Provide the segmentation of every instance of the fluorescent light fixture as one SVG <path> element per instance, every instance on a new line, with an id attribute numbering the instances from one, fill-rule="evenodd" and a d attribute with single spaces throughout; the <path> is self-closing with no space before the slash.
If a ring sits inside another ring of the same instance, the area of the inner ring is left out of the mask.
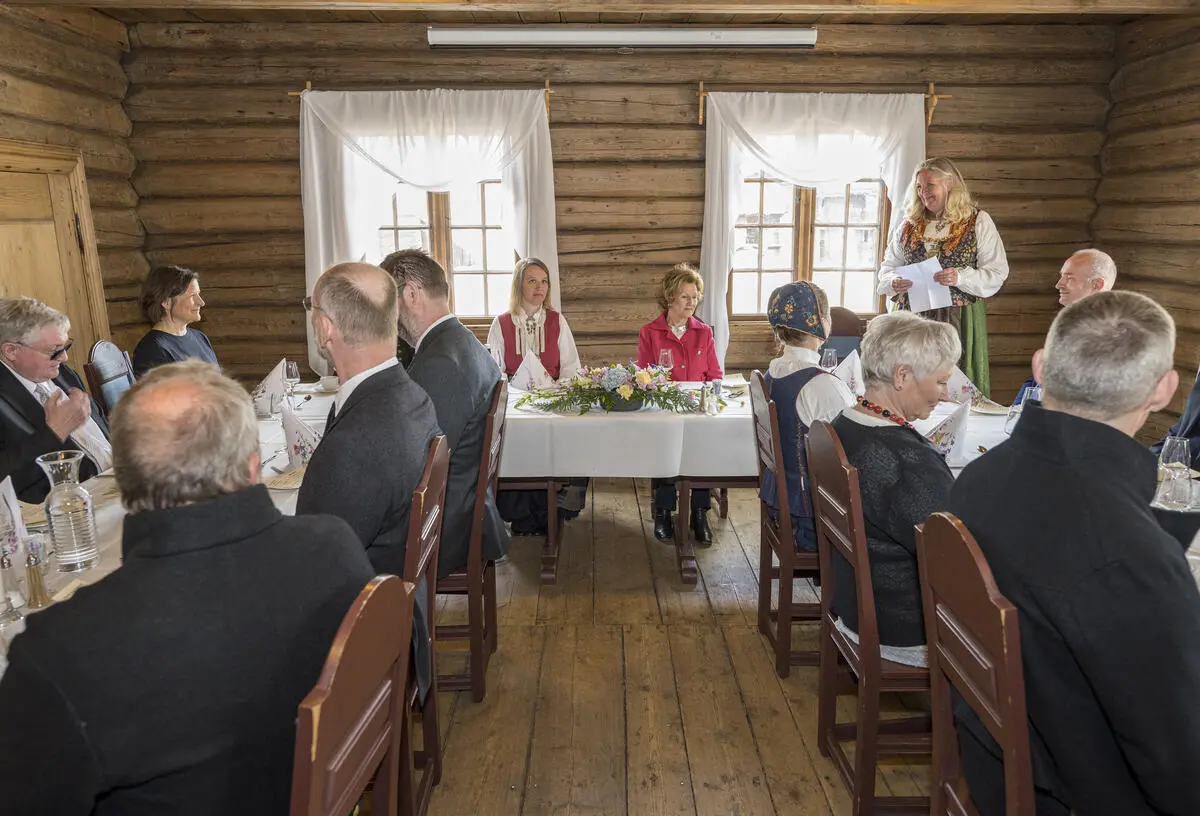
<path id="1" fill-rule="evenodd" d="M 494 48 L 521 48 L 525 47 L 558 48 L 750 48 L 768 47 L 811 48 L 816 45 L 817 31 L 810 28 L 784 27 L 707 28 L 687 27 L 652 28 L 628 26 L 525 26 L 482 26 L 428 27 L 428 42 L 431 47 Z"/>

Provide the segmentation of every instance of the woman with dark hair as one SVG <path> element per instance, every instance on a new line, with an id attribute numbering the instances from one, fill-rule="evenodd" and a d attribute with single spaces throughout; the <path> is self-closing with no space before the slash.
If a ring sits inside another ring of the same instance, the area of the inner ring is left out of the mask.
<path id="1" fill-rule="evenodd" d="M 197 329 L 189 329 L 189 324 L 200 320 L 200 309 L 206 304 L 201 297 L 198 276 L 194 271 L 176 266 L 160 266 L 151 270 L 143 283 L 140 299 L 140 306 L 143 314 L 152 327 L 136 346 L 132 358 L 135 375 L 140 377 L 152 368 L 169 363 L 195 359 L 217 365 L 218 361 L 208 337 Z"/>

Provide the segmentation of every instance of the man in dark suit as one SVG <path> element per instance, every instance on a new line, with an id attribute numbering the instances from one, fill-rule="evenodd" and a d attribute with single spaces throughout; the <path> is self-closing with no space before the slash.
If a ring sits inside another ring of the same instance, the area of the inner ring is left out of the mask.
<path id="1" fill-rule="evenodd" d="M 314 334 L 321 355 L 335 367 L 341 383 L 322 438 L 310 460 L 297 499 L 297 515 L 323 513 L 339 516 L 351 525 L 364 546 L 368 557 L 378 573 L 403 576 L 412 496 L 424 470 L 430 443 L 439 432 L 433 404 L 426 393 L 408 377 L 396 358 L 397 322 L 397 292 L 392 278 L 379 267 L 363 263 L 345 263 L 329 268 L 316 283 L 310 304 Z M 414 618 L 414 654 L 423 689 L 428 688 L 430 665 L 428 615 L 422 590 L 417 596 Z"/>
<path id="2" fill-rule="evenodd" d="M 100 409 L 89 398 L 78 375 L 64 364 L 70 346 L 68 317 L 41 302 L 27 297 L 0 298 L 0 386 L 0 479 L 11 476 L 15 491 L 21 500 L 33 503 L 44 501 L 50 484 L 35 459 L 42 454 L 62 450 L 82 450 L 86 454 L 80 469 L 81 481 L 111 466 L 108 428 Z"/>
<path id="3" fill-rule="evenodd" d="M 343 616 L 374 572 L 352 530 L 342 520 L 326 516 L 297 519 L 280 515 L 259 479 L 258 431 L 252 405 L 243 388 L 207 364 L 191 361 L 157 368 L 126 393 L 112 415 L 115 474 L 127 510 L 122 537 L 123 566 L 102 581 L 79 590 L 72 599 L 27 618 L 27 630 L 13 639 L 0 688 L 0 814 L 215 814 L 288 812 L 297 706 L 315 684 Z"/>
<path id="4" fill-rule="evenodd" d="M 409 376 L 429 394 L 436 411 L 438 423 L 452 448 L 446 498 L 446 514 L 439 557 L 439 577 L 466 568 L 487 414 L 493 390 L 502 377 L 498 366 L 479 340 L 450 312 L 448 278 L 438 263 L 421 250 L 404 250 L 390 254 L 380 265 L 394 277 L 399 293 L 399 336 L 415 349 L 408 371 Z M 507 550 L 508 536 L 490 489 L 485 500 L 481 550 L 484 561 L 499 559 Z"/>

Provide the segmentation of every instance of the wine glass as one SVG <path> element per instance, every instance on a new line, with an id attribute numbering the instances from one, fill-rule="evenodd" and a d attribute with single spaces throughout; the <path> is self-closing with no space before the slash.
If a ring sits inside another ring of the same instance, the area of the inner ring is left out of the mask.
<path id="1" fill-rule="evenodd" d="M 1191 459 L 1189 441 L 1186 437 L 1168 436 L 1164 442 L 1160 455 L 1160 473 L 1162 477 L 1158 497 L 1158 504 L 1166 508 L 1184 510 L 1190 508 L 1192 488 L 1190 465 Z"/>
<path id="2" fill-rule="evenodd" d="M 294 396 L 294 388 L 301 382 L 299 367 L 296 361 L 285 361 L 284 378 L 289 399 L 293 407 L 295 407 Z"/>
<path id="3" fill-rule="evenodd" d="M 838 359 L 837 350 L 830 348 L 825 348 L 822 353 L 820 364 L 821 368 L 827 371 L 831 371 L 837 367 L 838 363 Z"/>
<path id="4" fill-rule="evenodd" d="M 1018 422 L 1024 407 L 1029 401 L 1041 401 L 1042 397 L 1042 388 L 1037 386 L 1028 386 L 1023 391 L 1020 401 L 1012 405 L 1009 409 L 1005 422 L 1003 431 L 1005 435 L 1010 435 Z"/>
<path id="5" fill-rule="evenodd" d="M 671 349 L 662 349 L 659 354 L 658 365 L 669 372 L 673 369 L 673 353 Z"/>

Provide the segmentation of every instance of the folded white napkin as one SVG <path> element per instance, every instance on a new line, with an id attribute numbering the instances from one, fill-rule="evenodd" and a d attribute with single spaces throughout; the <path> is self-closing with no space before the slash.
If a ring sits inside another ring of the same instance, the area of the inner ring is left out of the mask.
<path id="1" fill-rule="evenodd" d="M 969 419 L 970 403 L 962 403 L 949 415 L 938 421 L 934 417 L 916 425 L 917 429 L 932 442 L 939 452 L 946 458 L 947 464 L 953 467 L 961 466 L 965 461 L 967 426 Z M 931 429 L 926 426 L 929 422 L 936 422 Z"/>
<path id="2" fill-rule="evenodd" d="M 956 365 L 947 384 L 947 390 L 951 401 L 968 405 L 972 408 L 984 413 L 1006 413 L 1007 408 L 996 403 L 988 398 L 974 385 L 960 368 Z"/>
<path id="3" fill-rule="evenodd" d="M 282 358 L 265 378 L 255 388 L 252 395 L 256 413 L 261 416 L 269 415 L 282 402 L 286 392 L 286 385 L 284 372 L 286 360 Z"/>
<path id="4" fill-rule="evenodd" d="M 13 523 L 15 537 L 15 541 L 0 541 L 0 554 L 14 554 L 17 548 L 17 542 L 21 541 L 28 535 L 22 514 L 21 507 L 10 477 L 6 477 L 0 484 L 0 498 L 6 506 Z"/>
<path id="5" fill-rule="evenodd" d="M 551 387 L 556 383 L 544 367 L 536 353 L 531 350 L 527 350 L 522 362 L 509 381 L 509 386 L 524 391 Z"/>
<path id="6" fill-rule="evenodd" d="M 862 369 L 861 359 L 857 350 L 853 350 L 831 373 L 844 382 L 854 395 L 861 396 L 865 393 L 865 388 Z"/>
<path id="7" fill-rule="evenodd" d="M 282 426 L 284 433 L 289 462 L 287 472 L 307 464 L 320 441 L 321 435 L 310 425 L 298 416 L 289 401 L 285 400 L 282 405 Z"/>

